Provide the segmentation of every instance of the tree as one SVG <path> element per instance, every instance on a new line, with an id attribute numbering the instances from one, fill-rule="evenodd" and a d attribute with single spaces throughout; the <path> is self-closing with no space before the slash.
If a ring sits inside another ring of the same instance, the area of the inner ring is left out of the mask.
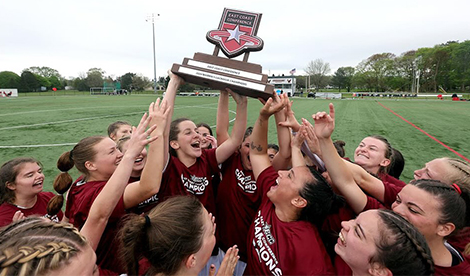
<path id="1" fill-rule="evenodd" d="M 19 91 L 22 92 L 29 92 L 36 91 L 39 86 L 39 83 L 35 75 L 32 73 L 28 71 L 23 71 L 21 75 L 21 79 L 19 87 Z"/>
<path id="2" fill-rule="evenodd" d="M 23 71 L 28 71 L 34 74 L 47 78 L 49 78 L 53 76 L 57 77 L 59 80 L 61 77 L 61 76 L 57 70 L 49 67 L 42 67 L 35 66 L 24 69 Z"/>
<path id="3" fill-rule="evenodd" d="M 4 71 L 0 72 L 0 88 L 3 88 L 18 89 L 20 85 L 21 79 L 21 77 L 15 73 L 10 71 Z"/>
<path id="4" fill-rule="evenodd" d="M 92 87 L 102 87 L 103 85 L 103 78 L 105 71 L 99 68 L 92 68 L 88 70 L 86 79 L 85 81 L 87 86 L 91 88 Z"/>
<path id="5" fill-rule="evenodd" d="M 331 71 L 329 63 L 325 62 L 321 59 L 317 59 L 313 61 L 310 61 L 306 69 L 304 69 L 311 78 L 311 82 L 315 87 L 317 89 L 321 88 L 327 85 L 328 81 L 326 75 Z"/>
<path id="6" fill-rule="evenodd" d="M 140 74 L 138 75 L 134 75 L 132 79 L 132 85 L 135 90 L 142 91 L 151 85 L 151 81 L 146 77 Z"/>
<path id="7" fill-rule="evenodd" d="M 346 85 L 346 78 L 345 74 L 346 74 L 343 67 L 340 67 L 334 74 L 331 81 L 333 86 L 338 87 L 339 91 L 340 92 L 341 92 L 341 88 L 344 88 Z"/>
<path id="8" fill-rule="evenodd" d="M 126 89 L 130 91 L 132 91 L 132 83 L 133 77 L 137 74 L 133 73 L 129 73 L 131 72 L 127 73 L 122 76 L 121 77 L 121 87 L 122 89 Z"/>
<path id="9" fill-rule="evenodd" d="M 465 87 L 470 85 L 470 39 L 457 45 L 452 49 L 451 58 L 451 62 L 453 70 L 452 75 L 456 85 L 460 87 L 460 92 L 465 92 Z"/>
<path id="10" fill-rule="evenodd" d="M 375 54 L 371 56 L 367 59 L 361 62 L 357 67 L 357 69 L 362 75 L 365 79 L 366 83 L 374 85 L 376 92 L 388 90 L 389 88 L 386 84 L 387 78 L 393 76 L 394 61 L 395 55 L 391 53 L 384 53 L 380 54 Z"/>

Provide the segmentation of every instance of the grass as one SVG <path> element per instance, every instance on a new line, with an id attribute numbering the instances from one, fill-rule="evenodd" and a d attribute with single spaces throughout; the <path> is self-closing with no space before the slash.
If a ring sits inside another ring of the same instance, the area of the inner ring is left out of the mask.
<path id="1" fill-rule="evenodd" d="M 444 156 L 457 157 L 456 155 L 383 107 L 387 107 L 466 157 L 470 159 L 470 149 L 468 142 L 468 123 L 470 117 L 470 103 L 433 100 L 385 99 L 375 98 L 331 100 L 296 98 L 293 106 L 297 118 L 311 118 L 311 114 L 320 111 L 328 110 L 328 102 L 334 102 L 336 109 L 336 128 L 333 138 L 344 140 L 346 144 L 346 156 L 352 157 L 355 148 L 363 138 L 369 135 L 379 134 L 388 138 L 392 145 L 402 152 L 407 163 L 401 178 L 406 181 L 411 180 L 414 170 L 420 168 L 427 162 L 435 158 Z M 42 162 L 46 178 L 45 190 L 51 191 L 54 176 L 58 174 L 56 162 L 61 153 L 69 150 L 82 138 L 93 135 L 106 135 L 107 126 L 117 120 L 125 120 L 137 125 L 141 116 L 148 109 L 148 104 L 157 97 L 153 94 L 136 94 L 125 96 L 91 96 L 87 94 L 81 95 L 76 94 L 65 96 L 43 96 L 21 95 L 17 98 L 0 99 L 0 163 L 19 156 L 33 156 Z M 174 117 L 188 117 L 196 123 L 205 122 L 215 128 L 218 97 L 177 97 L 175 106 Z M 248 125 L 254 125 L 261 105 L 256 99 L 249 99 Z M 269 130 L 269 142 L 277 142 L 273 118 Z M 235 104 L 230 101 L 231 119 L 235 117 Z M 72 177 L 78 177 L 78 171 L 72 171 Z"/>

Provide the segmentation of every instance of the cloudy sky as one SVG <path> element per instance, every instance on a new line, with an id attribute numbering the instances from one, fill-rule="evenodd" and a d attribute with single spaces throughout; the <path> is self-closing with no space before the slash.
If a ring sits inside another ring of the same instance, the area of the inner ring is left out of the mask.
<path id="1" fill-rule="evenodd" d="M 150 13 L 161 14 L 155 23 L 156 43 L 157 76 L 164 76 L 173 63 L 181 63 L 184 57 L 191 57 L 195 52 L 212 53 L 214 46 L 205 39 L 206 31 L 217 29 L 224 7 L 254 12 L 263 14 L 258 34 L 264 41 L 264 49 L 260 52 L 251 53 L 249 61 L 262 65 L 264 73 L 287 73 L 295 67 L 300 75 L 309 61 L 319 58 L 331 64 L 332 73 L 340 66 L 355 66 L 363 60 L 376 53 L 390 52 L 399 55 L 406 51 L 423 47 L 430 47 L 451 40 L 465 41 L 470 39 L 470 0 L 396 0 L 392 1 L 378 0 L 292 0 L 286 1 L 266 0 L 134 0 L 20 0 L 14 1 L 0 0 L 0 71 L 12 71 L 18 74 L 25 68 L 33 66 L 46 66 L 56 69 L 64 78 L 76 77 L 94 67 L 102 68 L 107 74 L 116 77 L 128 72 L 139 73 L 153 79 L 152 24 L 145 20 Z"/>

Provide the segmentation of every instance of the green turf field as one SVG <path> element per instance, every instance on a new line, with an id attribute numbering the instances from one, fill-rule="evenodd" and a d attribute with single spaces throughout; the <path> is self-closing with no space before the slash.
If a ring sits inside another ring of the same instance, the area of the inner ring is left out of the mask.
<path id="1" fill-rule="evenodd" d="M 414 170 L 423 166 L 425 162 L 437 157 L 459 157 L 385 108 L 392 110 L 467 158 L 470 158 L 469 134 L 470 102 L 460 102 L 413 99 L 358 99 L 328 100 L 300 98 L 294 98 L 294 108 L 297 118 L 305 117 L 311 119 L 311 113 L 327 110 L 329 102 L 334 102 L 336 109 L 336 130 L 333 138 L 345 140 L 347 156 L 352 157 L 354 149 L 365 136 L 379 134 L 388 138 L 392 145 L 402 152 L 406 160 L 406 164 L 402 179 L 406 181 L 411 180 Z M 155 100 L 155 95 L 110 96 L 71 95 L 67 96 L 22 96 L 18 98 L 0 99 L 0 163 L 19 156 L 33 156 L 43 163 L 46 180 L 45 190 L 52 190 L 51 186 L 54 177 L 58 172 L 55 166 L 56 160 L 62 152 L 70 150 L 81 138 L 93 135 L 106 135 L 107 126 L 117 120 L 125 120 L 137 124 L 151 101 Z M 175 108 L 174 117 L 188 117 L 196 123 L 205 122 L 215 128 L 218 97 L 177 97 Z M 257 100 L 249 99 L 248 125 L 253 125 L 258 115 L 261 105 Z M 269 141 L 276 142 L 275 126 L 271 123 Z M 230 119 L 235 118 L 235 104 L 231 99 L 230 108 Z M 78 177 L 78 172 L 72 171 L 73 177 Z"/>

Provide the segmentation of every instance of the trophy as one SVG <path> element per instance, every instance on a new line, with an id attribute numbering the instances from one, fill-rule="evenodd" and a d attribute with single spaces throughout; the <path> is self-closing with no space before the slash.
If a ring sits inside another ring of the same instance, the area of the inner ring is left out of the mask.
<path id="1" fill-rule="evenodd" d="M 266 100 L 272 95 L 274 88 L 272 84 L 267 84 L 268 76 L 262 73 L 262 66 L 257 64 L 248 63 L 249 52 L 262 50 L 263 46 L 263 42 L 260 38 L 256 36 L 262 14 L 248 12 L 230 9 L 225 8 L 218 29 L 210 31 L 206 34 L 207 40 L 216 45 L 212 55 L 201 53 L 195 53 L 192 59 L 188 58 L 184 58 L 182 64 L 173 64 L 171 71 L 181 77 L 187 82 L 221 90 L 227 88 L 239 94 Z M 231 59 L 244 53 L 243 61 Z M 218 56 L 220 48 L 227 58 Z"/>

